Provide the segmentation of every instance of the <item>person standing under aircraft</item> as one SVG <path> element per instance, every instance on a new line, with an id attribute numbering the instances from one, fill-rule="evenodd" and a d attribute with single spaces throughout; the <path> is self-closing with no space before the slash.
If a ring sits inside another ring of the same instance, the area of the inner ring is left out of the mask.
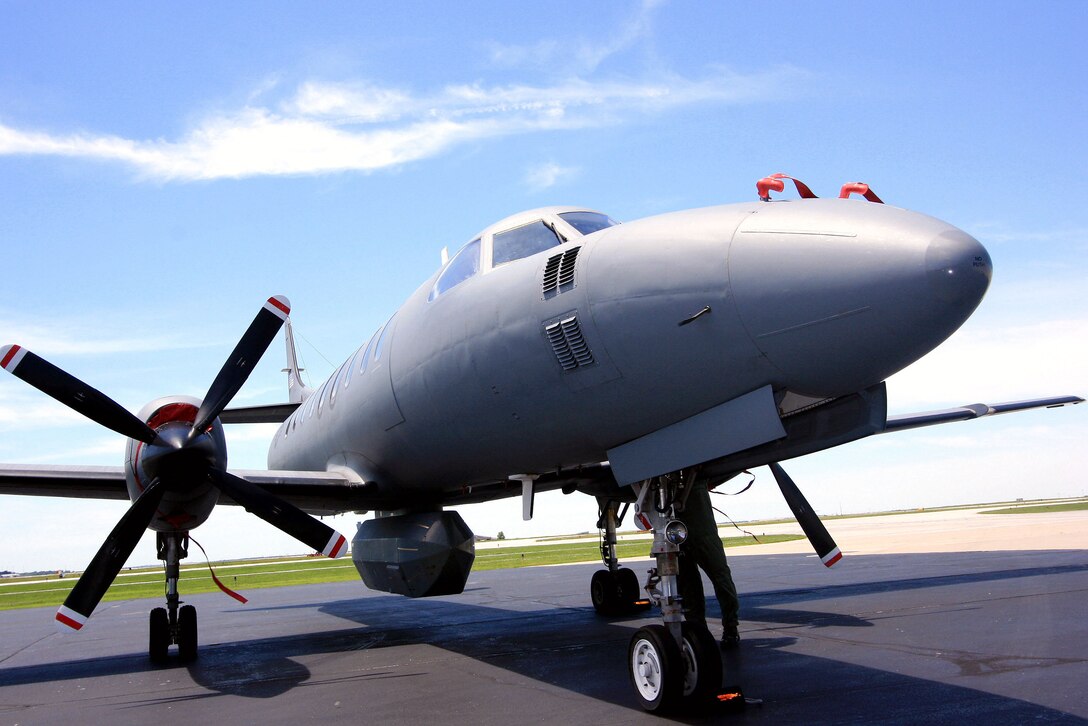
<path id="1" fill-rule="evenodd" d="M 721 640 L 721 647 L 729 649 L 739 646 L 738 619 L 739 601 L 714 516 L 706 483 L 697 481 L 692 484 L 684 508 L 678 515 L 688 528 L 688 537 L 682 546 L 679 560 L 680 590 L 685 618 L 692 623 L 706 624 L 705 597 L 699 568 L 706 572 L 710 579 L 722 613 L 723 634 Z"/>

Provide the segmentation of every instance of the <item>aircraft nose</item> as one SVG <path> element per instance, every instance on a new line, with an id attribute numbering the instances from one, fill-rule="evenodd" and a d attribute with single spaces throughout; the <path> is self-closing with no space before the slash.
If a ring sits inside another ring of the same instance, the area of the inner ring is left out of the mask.
<path id="1" fill-rule="evenodd" d="M 988 252 L 977 240 L 959 229 L 951 228 L 936 235 L 928 245 L 925 255 L 926 272 L 932 294 L 940 304 L 965 310 L 968 315 L 978 305 L 987 289 L 992 277 L 992 263 Z"/>
<path id="2" fill-rule="evenodd" d="M 989 285 L 992 269 L 989 254 L 977 240 L 956 227 L 924 215 L 876 204 L 835 200 L 813 200 L 791 205 L 763 206 L 737 229 L 730 248 L 729 277 L 733 301 L 754 345 L 782 375 L 777 385 L 811 396 L 841 396 L 879 382 L 932 350 L 963 324 L 980 302 Z"/>

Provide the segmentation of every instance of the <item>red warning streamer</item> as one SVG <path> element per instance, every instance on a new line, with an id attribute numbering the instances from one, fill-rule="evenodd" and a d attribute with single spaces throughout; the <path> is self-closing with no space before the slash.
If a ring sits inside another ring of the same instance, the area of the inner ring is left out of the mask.
<path id="1" fill-rule="evenodd" d="M 205 550 L 195 539 L 190 536 L 190 541 L 197 545 L 205 557 L 213 582 L 218 586 L 221 591 L 243 604 L 248 602 L 247 598 L 225 586 L 217 577 L 211 565 Z"/>

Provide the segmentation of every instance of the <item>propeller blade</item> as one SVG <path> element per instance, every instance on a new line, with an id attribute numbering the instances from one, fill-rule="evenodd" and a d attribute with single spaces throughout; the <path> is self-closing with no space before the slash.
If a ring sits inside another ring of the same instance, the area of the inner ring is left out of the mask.
<path id="1" fill-rule="evenodd" d="M 226 472 L 215 470 L 208 473 L 220 489 L 248 511 L 256 515 L 315 550 L 330 558 L 341 557 L 346 551 L 346 538 L 340 533 L 289 503 L 269 493 L 255 484 Z"/>
<path id="2" fill-rule="evenodd" d="M 136 546 L 153 517 L 165 491 L 157 478 L 140 495 L 113 529 L 56 614 L 57 623 L 76 630 L 81 629 Z"/>
<path id="3" fill-rule="evenodd" d="M 204 432 L 208 426 L 229 403 L 248 378 L 253 368 L 264 353 L 290 313 L 289 301 L 284 296 L 275 296 L 268 299 L 236 346 L 211 385 L 198 411 L 190 439 Z"/>
<path id="4" fill-rule="evenodd" d="M 770 463 L 769 467 L 781 490 L 786 501 L 816 552 L 825 566 L 830 567 L 843 557 L 835 542 L 796 485 L 778 463 Z"/>
<path id="5" fill-rule="evenodd" d="M 90 419 L 122 435 L 150 444 L 157 440 L 155 432 L 144 422 L 107 396 L 28 350 L 17 345 L 8 345 L 0 349 L 0 366 L 22 380 Z"/>

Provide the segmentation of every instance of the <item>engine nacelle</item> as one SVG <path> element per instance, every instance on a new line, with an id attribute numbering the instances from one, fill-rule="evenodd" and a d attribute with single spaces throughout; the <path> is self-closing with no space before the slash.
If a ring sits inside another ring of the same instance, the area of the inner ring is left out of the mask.
<path id="1" fill-rule="evenodd" d="M 360 523 L 352 544 L 352 559 L 366 586 L 371 589 L 415 597 L 461 594 L 467 581 L 475 557 L 474 535 L 458 513 L 450 511 L 417 513 L 377 518 Z"/>
<path id="2" fill-rule="evenodd" d="M 204 434 L 186 452 L 186 457 L 200 463 L 189 472 L 184 460 L 175 459 L 163 475 L 166 492 L 148 528 L 160 532 L 187 532 L 207 520 L 219 497 L 219 490 L 207 480 L 202 464 L 207 463 L 222 470 L 227 464 L 225 436 L 221 424 L 217 418 Z M 170 396 L 157 399 L 144 406 L 137 415 L 168 444 L 177 447 L 190 433 L 201 401 L 187 396 Z M 126 483 L 130 499 L 135 501 L 157 475 L 156 458 L 172 451 L 172 447 L 150 445 L 130 438 L 126 446 L 125 465 Z"/>

